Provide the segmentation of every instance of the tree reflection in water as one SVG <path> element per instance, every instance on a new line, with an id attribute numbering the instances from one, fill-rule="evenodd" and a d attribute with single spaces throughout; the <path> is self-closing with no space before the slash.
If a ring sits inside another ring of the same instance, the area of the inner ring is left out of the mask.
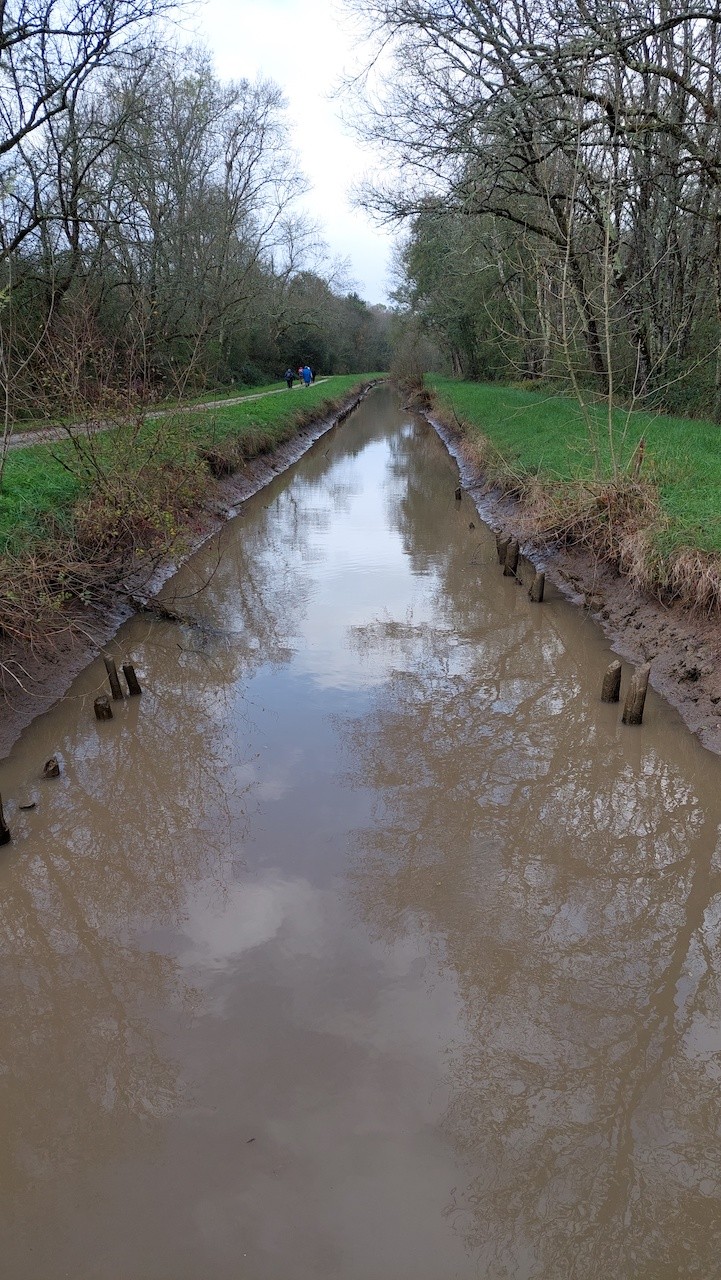
<path id="1" fill-rule="evenodd" d="M 25 1197 L 50 1171 L 55 1179 L 81 1162 L 86 1168 L 158 1139 L 161 1131 L 150 1122 L 187 1101 L 170 1039 L 162 1033 L 169 1012 L 191 1021 L 200 1008 L 203 993 L 188 980 L 178 956 L 190 901 L 199 885 L 221 905 L 242 866 L 248 815 L 256 807 L 255 764 L 247 746 L 254 709 L 243 701 L 249 679 L 261 665 L 286 664 L 292 650 L 288 641 L 305 598 L 303 573 L 271 575 L 268 568 L 294 514 L 286 503 L 287 520 L 243 532 L 220 558 L 211 545 L 174 580 L 173 589 L 194 605 L 201 627 L 136 621 L 121 632 L 115 646 L 119 658 L 128 651 L 143 652 L 143 697 L 118 706 L 112 726 L 97 728 L 92 721 L 92 698 L 105 679 L 101 663 L 83 674 L 67 704 L 53 713 L 64 772 L 37 810 L 17 825 L 12 851 L 1 869 L 0 928 L 3 957 L 0 980 L 4 1017 L 2 1084 L 5 1124 L 0 1162 L 2 1196 Z M 43 723 L 33 726 L 42 742 Z"/>
<path id="2" fill-rule="evenodd" d="M 721 888 L 718 798 L 698 774 L 699 749 L 618 730 L 616 721 L 588 715 L 588 678 L 582 651 L 567 649 L 551 614 L 507 606 L 504 626 L 496 603 L 473 595 L 467 550 L 449 544 L 440 555 L 432 538 L 427 552 L 439 577 L 436 623 L 377 621 L 355 633 L 358 647 L 382 651 L 395 671 L 370 712 L 344 728 L 350 784 L 375 790 L 377 803 L 373 826 L 358 834 L 357 896 L 364 916 L 375 933 L 388 939 L 421 928 L 455 974 L 465 1007 L 466 1038 L 448 1058 L 453 1098 L 444 1121 L 469 1173 L 446 1207 L 488 1276 L 654 1277 L 715 1274 L 720 1243 L 718 1134 L 721 1130 L 721 1016 L 719 1012 Z M 411 477 L 395 518 L 420 557 L 427 498 Z M 487 592 L 508 591 L 500 579 Z"/>
<path id="3" fill-rule="evenodd" d="M 200 994 L 188 983 L 174 955 L 152 944 L 153 933 L 181 930 L 188 885 L 199 877 L 213 877 L 220 890 L 227 880 L 242 842 L 248 789 L 233 786 L 216 685 L 217 658 L 211 667 L 196 658 L 192 673 L 195 696 L 191 701 L 165 697 L 157 676 L 143 694 L 143 705 L 129 703 L 114 733 L 89 735 L 86 722 L 68 728 L 62 741 L 63 776 L 13 848 L 13 859 L 4 867 L 0 922 L 4 960 L 0 973 L 4 1014 L 3 1057 L 6 1119 L 0 1180 L 5 1191 L 22 1196 L 47 1169 L 57 1175 L 81 1158 L 86 1165 L 112 1147 L 119 1152 L 156 1132 L 148 1121 L 176 1107 L 183 1092 L 172 1053 L 158 1028 L 158 1010 L 175 1008 L 191 1018 Z"/>
<path id="4" fill-rule="evenodd" d="M 381 468 L 374 511 L 385 505 L 395 539 L 383 615 L 351 632 L 352 642 L 370 661 L 344 664 L 349 611 L 310 621 L 317 655 L 309 685 L 319 725 L 328 662 L 321 625 L 341 631 L 335 723 L 347 750 L 348 783 L 375 798 L 374 818 L 358 835 L 353 897 L 373 936 L 425 942 L 463 1001 L 463 1023 L 447 1054 L 449 1105 L 443 1121 L 463 1171 L 445 1209 L 488 1277 L 652 1278 L 715 1274 L 719 1244 L 719 925 L 721 885 L 717 772 L 683 733 L 619 731 L 615 710 L 589 714 L 589 658 L 582 628 L 570 629 L 554 607 L 534 610 L 494 566 L 494 542 L 455 506 L 453 470 L 433 434 L 407 420 L 392 438 L 391 480 Z M 169 592 L 203 624 L 186 629 L 155 622 L 127 635 L 143 651 L 143 699 L 125 705 L 111 726 L 94 726 L 90 703 L 104 672 L 91 670 L 78 685 L 88 714 L 55 721 L 64 774 L 14 833 L 12 856 L 0 868 L 5 1133 L 0 1168 L 6 1214 L 22 1194 L 27 1223 L 47 1221 L 44 1186 L 57 1221 L 84 1178 L 159 1140 L 157 1117 L 191 1106 L 182 1072 L 185 1027 L 202 1014 L 206 992 L 182 947 L 236 951 L 243 920 L 254 939 L 263 935 L 259 917 L 300 899 L 304 931 L 315 938 L 329 919 L 345 932 L 345 853 L 350 804 L 325 741 L 322 773 L 299 772 L 296 786 L 312 780 L 307 804 L 329 803 L 328 854 L 317 861 L 333 890 L 306 893 L 294 847 L 284 875 L 268 878 L 238 907 L 247 824 L 259 806 L 256 758 L 264 711 L 248 682 L 261 667 L 280 670 L 294 652 L 311 603 L 318 534 L 356 493 L 357 480 L 341 449 L 326 487 L 328 440 L 292 482 L 280 478 L 255 504 L 272 508 L 273 520 L 245 518 L 184 570 Z M 267 1017 L 265 995 L 246 1056 L 262 1092 L 270 1025 L 287 1097 L 306 1090 L 322 1123 L 325 1107 L 327 1007 L 313 1020 L 313 992 L 299 980 L 298 1038 L 314 1049 L 296 1081 L 296 1061 L 282 1058 L 288 1017 Z M 339 1115 L 357 1059 L 373 1055 L 373 984 L 363 934 L 358 991 L 369 1007 L 359 1054 L 345 1028 L 356 942 L 329 952 L 326 973 L 337 1002 L 343 1065 Z M 387 431 L 368 414 L 353 427 L 351 452 L 364 449 Z M 405 1089 L 412 1036 L 391 1041 L 393 1076 Z M 218 1187 L 221 1216 L 234 1246 L 238 1212 L 233 1188 Z M 418 591 L 399 588 L 400 543 L 422 584 Z M 223 1113 L 205 1133 L 205 1170 L 214 1169 Z M 269 988 L 288 997 L 296 976 L 281 946 L 283 980 Z M 338 573 L 353 555 L 359 524 L 347 528 Z M 232 1070 L 217 1085 L 228 1107 L 238 1085 Z M 176 1191 L 179 1216 L 193 1197 L 192 1177 Z M 215 1050 L 222 1059 L 234 1033 L 218 1026 Z M 423 989 L 407 1022 L 429 1018 Z M 410 1116 L 427 1116 L 409 1081 Z M 392 985 L 389 1020 L 407 991 Z M 321 1142 L 313 1175 L 328 1176 Z M 365 1149 L 369 1168 L 388 1136 Z M 350 1143 L 338 1167 L 352 1169 L 355 1149 Z M 377 566 L 366 556 L 362 581 L 367 586 Z M 298 732 L 298 712 L 277 722 Z M 438 1203 L 432 1176 L 427 1203 Z"/>

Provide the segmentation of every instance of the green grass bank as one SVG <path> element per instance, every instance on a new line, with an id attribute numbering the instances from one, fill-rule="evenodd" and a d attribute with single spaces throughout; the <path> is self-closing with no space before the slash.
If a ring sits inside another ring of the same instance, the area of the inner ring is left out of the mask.
<path id="1" fill-rule="evenodd" d="M 527 515 L 529 536 L 580 542 L 602 553 L 643 587 L 703 609 L 721 609 L 721 427 L 708 422 L 595 405 L 583 407 L 569 397 L 493 384 L 476 384 L 435 377 L 428 380 L 443 419 L 460 430 L 466 451 L 492 483 L 521 496 Z"/>
<path id="2" fill-rule="evenodd" d="M 158 480 L 165 471 L 171 507 L 192 497 L 205 473 L 224 474 L 291 438 L 296 431 L 329 411 L 359 386 L 383 375 L 370 374 L 333 377 L 319 383 L 254 400 L 249 397 L 278 390 L 278 385 L 249 392 L 245 402 L 203 410 L 181 405 L 157 415 L 131 415 L 93 436 L 66 437 L 51 444 L 30 444 L 7 454 L 0 497 L 0 553 L 20 554 L 42 538 L 71 531 L 78 504 L 85 498 L 114 499 L 120 509 L 122 489 L 133 490 L 139 502 L 144 488 L 162 506 Z M 185 493 L 180 479 L 184 473 L 188 485 Z"/>
<path id="3" fill-rule="evenodd" d="M 204 506 L 218 478 L 229 475 L 291 440 L 300 430 L 337 413 L 381 374 L 337 376 L 309 386 L 210 409 L 182 405 L 161 415 L 125 412 L 112 421 L 102 414 L 102 430 L 65 429 L 52 443 L 28 444 L 7 453 L 0 497 L 0 636 L 6 656 L 0 656 L 0 677 L 14 679 L 6 654 L 52 647 L 56 636 L 71 634 L 78 609 L 94 608 L 133 583 L 151 582 L 155 568 L 165 560 L 182 558 L 208 524 Z"/>

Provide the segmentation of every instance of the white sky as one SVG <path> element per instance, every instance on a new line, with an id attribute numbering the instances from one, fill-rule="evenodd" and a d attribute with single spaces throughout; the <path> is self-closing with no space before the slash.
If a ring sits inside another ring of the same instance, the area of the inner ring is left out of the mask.
<path id="1" fill-rule="evenodd" d="M 221 79 L 255 78 L 259 74 L 276 81 L 284 91 L 299 165 L 313 187 L 302 203 L 314 221 L 320 224 L 332 257 L 349 259 L 349 273 L 360 295 L 370 303 L 387 302 L 392 236 L 377 229 L 362 211 L 351 208 L 349 187 L 379 165 L 378 159 L 345 132 L 339 120 L 340 105 L 329 98 L 342 72 L 353 68 L 359 52 L 350 17 L 336 0 L 192 0 L 186 9 L 185 30 L 210 48 Z"/>

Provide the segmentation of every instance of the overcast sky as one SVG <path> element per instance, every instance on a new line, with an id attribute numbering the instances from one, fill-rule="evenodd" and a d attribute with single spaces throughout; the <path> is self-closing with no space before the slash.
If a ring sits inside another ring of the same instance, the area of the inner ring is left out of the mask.
<path id="1" fill-rule="evenodd" d="M 350 19 L 337 0 L 199 0 L 190 6 L 195 17 L 183 26 L 211 49 L 221 79 L 255 78 L 258 73 L 279 83 L 288 101 L 297 160 L 313 188 L 303 203 L 312 217 L 321 225 L 332 256 L 350 259 L 350 274 L 361 296 L 371 303 L 388 301 L 391 236 L 376 229 L 364 213 L 350 207 L 349 187 L 379 162 L 344 131 L 338 119 L 339 105 L 328 98 L 344 69 L 351 69 L 358 58 L 359 50 Z"/>

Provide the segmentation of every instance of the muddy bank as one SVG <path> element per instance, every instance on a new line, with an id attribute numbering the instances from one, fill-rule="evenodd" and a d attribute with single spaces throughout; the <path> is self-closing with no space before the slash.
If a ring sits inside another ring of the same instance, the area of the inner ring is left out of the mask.
<path id="1" fill-rule="evenodd" d="M 594 617 L 620 657 L 629 663 L 651 662 L 651 684 L 680 714 L 684 722 L 709 750 L 721 755 L 721 622 L 678 606 L 668 605 L 640 591 L 610 565 L 582 549 L 551 545 L 539 546 L 523 539 L 526 525 L 522 503 L 490 488 L 466 447 L 462 433 L 432 413 L 425 414 L 459 465 L 462 482 L 481 517 L 495 530 L 521 539 L 523 555 L 568 597 Z"/>
<path id="2" fill-rule="evenodd" d="M 135 610 L 125 601 L 118 598 L 99 606 L 89 606 L 68 616 L 68 632 L 54 639 L 51 650 L 40 652 L 0 646 L 0 659 L 5 669 L 0 718 L 0 758 L 6 756 L 23 729 L 64 695 L 72 681 Z M 243 503 L 301 457 L 320 437 L 342 421 L 365 397 L 375 384 L 369 383 L 344 400 L 332 413 L 300 429 L 294 436 L 271 453 L 258 456 L 232 475 L 218 479 L 204 499 L 202 510 L 197 512 L 192 531 L 186 531 L 183 560 L 187 558 L 220 529 L 225 522 L 238 514 Z M 142 601 L 154 597 L 177 570 L 180 560 L 164 566 L 149 583 L 126 584 Z"/>

